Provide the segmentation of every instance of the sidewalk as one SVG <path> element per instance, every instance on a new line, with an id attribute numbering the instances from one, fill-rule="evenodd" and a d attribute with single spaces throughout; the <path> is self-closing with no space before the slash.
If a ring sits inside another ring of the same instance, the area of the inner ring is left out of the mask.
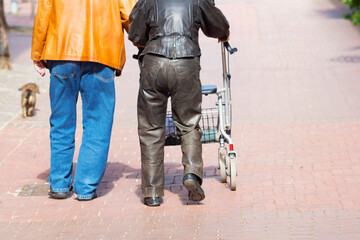
<path id="1" fill-rule="evenodd" d="M 20 93 L 18 90 L 22 85 L 28 82 L 37 82 L 41 90 L 45 90 L 45 91 L 40 93 L 46 96 L 46 89 L 48 88 L 48 78 L 41 79 L 41 77 L 35 73 L 30 56 L 30 50 L 31 46 L 33 19 L 30 17 L 31 13 L 31 6 L 30 2 L 20 3 L 19 6 L 19 13 L 15 15 L 10 13 L 10 0 L 4 0 L 5 13 L 7 22 L 11 27 L 11 31 L 7 35 L 8 39 L 13 71 L 0 71 L 0 90 L 1 94 L 0 103 L 0 130 L 10 121 L 20 113 Z"/>
<path id="2" fill-rule="evenodd" d="M 240 50 L 231 59 L 233 114 L 233 126 L 232 134 L 238 156 L 237 190 L 232 193 L 227 185 L 221 183 L 217 165 L 217 144 L 203 145 L 205 200 L 199 204 L 189 201 L 182 183 L 181 149 L 177 146 L 166 148 L 165 157 L 166 174 L 164 203 L 159 208 L 149 208 L 142 204 L 140 185 L 140 152 L 137 135 L 136 112 L 136 100 L 138 84 L 138 66 L 131 56 L 137 50 L 127 42 L 128 59 L 122 76 L 116 79 L 117 100 L 114 126 L 107 170 L 98 191 L 99 198 L 89 202 L 79 202 L 72 198 L 60 201 L 49 199 L 46 194 L 49 169 L 49 122 L 48 75 L 43 79 L 35 74 L 30 59 L 31 35 L 10 34 L 10 49 L 16 52 L 13 59 L 14 72 L 0 72 L 0 90 L 5 93 L 0 99 L 0 117 L 0 128 L 0 239 L 197 239 L 201 240 L 266 239 L 360 239 L 360 91 L 359 78 L 360 40 L 359 29 L 341 17 L 349 10 L 336 0 L 250 0 L 219 0 L 215 3 L 223 10 L 231 25 L 231 44 Z M 201 36 L 201 44 L 203 53 L 201 78 L 204 84 L 221 84 L 221 61 L 217 41 Z M 25 82 L 36 82 L 40 84 L 36 116 L 25 119 L 20 117 L 20 92 L 16 89 Z M 76 157 L 81 139 L 81 111 L 76 136 Z M 215 102 L 209 99 L 204 99 L 204 107 Z M 8 18 L 10 26 L 14 23 Z"/>

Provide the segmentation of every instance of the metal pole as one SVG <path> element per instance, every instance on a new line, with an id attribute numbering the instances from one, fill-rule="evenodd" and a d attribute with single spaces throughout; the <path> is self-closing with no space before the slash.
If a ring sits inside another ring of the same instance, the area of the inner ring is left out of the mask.
<path id="1" fill-rule="evenodd" d="M 225 114 L 225 127 L 227 130 L 230 126 L 229 109 L 229 99 L 228 93 L 229 95 L 228 88 L 228 76 L 227 78 L 228 68 L 226 56 L 226 50 L 223 42 L 222 44 L 221 42 L 222 66 L 223 64 L 223 87 L 226 89 L 224 93 Z M 220 112 L 219 113 L 220 115 Z M 222 115 L 222 112 L 221 113 Z"/>
<path id="2" fill-rule="evenodd" d="M 223 115 L 219 113 L 222 113 L 223 109 L 222 110 L 223 105 L 222 98 L 221 90 L 217 92 L 218 96 L 218 101 L 219 119 L 219 125 L 220 131 L 223 137 L 228 141 L 229 145 L 232 145 L 233 143 L 231 138 L 226 132 L 224 128 L 223 117 Z M 229 149 L 232 151 L 233 151 L 233 149 Z"/>

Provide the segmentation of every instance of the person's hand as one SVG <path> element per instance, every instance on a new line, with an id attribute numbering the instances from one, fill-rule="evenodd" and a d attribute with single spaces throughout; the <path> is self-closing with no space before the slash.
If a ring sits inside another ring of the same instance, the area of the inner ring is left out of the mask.
<path id="1" fill-rule="evenodd" d="M 33 64 L 34 62 L 34 66 L 37 72 L 43 77 L 45 74 L 45 67 L 41 61 L 35 61 L 34 59 Z"/>
<path id="2" fill-rule="evenodd" d="M 229 35 L 226 40 L 222 40 L 218 39 L 219 44 L 221 42 L 228 42 L 230 39 L 230 35 Z"/>

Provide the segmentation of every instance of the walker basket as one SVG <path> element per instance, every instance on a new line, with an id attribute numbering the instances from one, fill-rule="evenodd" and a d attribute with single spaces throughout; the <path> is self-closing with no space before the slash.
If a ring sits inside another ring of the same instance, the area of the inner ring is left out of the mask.
<path id="1" fill-rule="evenodd" d="M 212 143 L 218 141 L 218 127 L 219 123 L 218 114 L 218 108 L 207 108 L 202 110 L 202 115 L 200 121 L 200 127 L 203 133 L 201 140 L 202 143 Z M 180 145 L 182 140 L 178 137 L 177 132 L 178 131 L 173 121 L 171 112 L 167 112 L 166 119 L 165 143 L 166 146 L 171 145 Z"/>

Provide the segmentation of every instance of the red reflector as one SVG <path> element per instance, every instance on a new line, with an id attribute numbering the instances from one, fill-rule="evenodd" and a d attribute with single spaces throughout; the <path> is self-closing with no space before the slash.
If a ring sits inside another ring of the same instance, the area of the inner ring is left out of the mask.
<path id="1" fill-rule="evenodd" d="M 230 151 L 233 151 L 233 144 L 230 144 Z"/>

